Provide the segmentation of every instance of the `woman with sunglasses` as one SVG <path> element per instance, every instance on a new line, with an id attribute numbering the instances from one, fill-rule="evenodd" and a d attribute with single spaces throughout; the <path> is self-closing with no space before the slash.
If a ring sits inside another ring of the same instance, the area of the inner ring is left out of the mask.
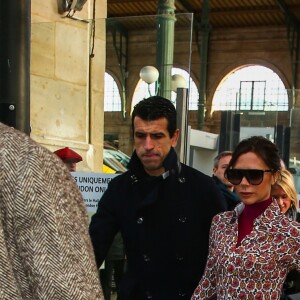
<path id="1" fill-rule="evenodd" d="M 278 150 L 274 144 L 265 138 L 254 136 L 240 142 L 233 153 L 232 158 L 225 172 L 225 176 L 234 186 L 242 202 L 234 210 L 219 214 L 214 217 L 211 228 L 209 254 L 204 274 L 191 299 L 211 299 L 215 296 L 218 300 L 227 299 L 280 299 L 281 291 L 287 273 L 292 269 L 300 270 L 300 227 L 297 222 L 289 220 L 281 211 L 276 200 L 271 198 L 271 187 L 276 181 L 281 168 Z"/>
<path id="2" fill-rule="evenodd" d="M 298 211 L 298 200 L 293 175 L 287 170 L 282 170 L 279 177 L 276 182 L 271 189 L 271 194 L 274 199 L 276 199 L 282 212 L 291 220 L 296 220 L 298 223 L 300 220 L 300 215 Z M 300 292 L 300 273 L 294 270 L 292 270 L 287 276 L 286 280 L 283 286 L 282 294 L 281 299 L 284 300 L 288 295 Z"/>

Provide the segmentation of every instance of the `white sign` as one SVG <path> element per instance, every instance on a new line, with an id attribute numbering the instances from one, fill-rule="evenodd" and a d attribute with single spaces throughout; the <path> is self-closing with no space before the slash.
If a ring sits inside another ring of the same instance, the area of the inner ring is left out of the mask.
<path id="1" fill-rule="evenodd" d="M 107 188 L 109 182 L 116 176 L 119 174 L 106 174 L 100 173 L 78 172 L 71 172 L 71 173 L 75 180 L 81 192 L 84 199 L 89 216 L 90 218 L 96 211 L 98 206 L 98 202 L 99 202 L 103 194 Z"/>

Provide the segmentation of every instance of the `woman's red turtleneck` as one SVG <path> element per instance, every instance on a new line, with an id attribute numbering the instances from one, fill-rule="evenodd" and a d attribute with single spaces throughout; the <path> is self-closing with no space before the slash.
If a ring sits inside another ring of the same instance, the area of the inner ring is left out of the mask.
<path id="1" fill-rule="evenodd" d="M 272 200 L 271 196 L 269 199 L 249 205 L 245 205 L 245 207 L 238 220 L 238 238 L 237 245 L 238 247 L 241 243 L 242 239 L 252 231 L 253 227 L 254 220 L 265 211 L 267 207 L 271 204 Z"/>

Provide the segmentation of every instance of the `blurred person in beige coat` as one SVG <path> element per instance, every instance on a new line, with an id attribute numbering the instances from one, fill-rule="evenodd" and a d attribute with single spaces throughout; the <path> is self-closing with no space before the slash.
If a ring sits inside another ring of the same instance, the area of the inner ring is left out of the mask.
<path id="1" fill-rule="evenodd" d="M 104 299 L 100 285 L 93 251 L 88 233 L 88 220 L 84 202 L 75 182 L 63 162 L 51 152 L 36 143 L 25 134 L 0 123 L 0 284 L 0 300 L 89 300 Z"/>

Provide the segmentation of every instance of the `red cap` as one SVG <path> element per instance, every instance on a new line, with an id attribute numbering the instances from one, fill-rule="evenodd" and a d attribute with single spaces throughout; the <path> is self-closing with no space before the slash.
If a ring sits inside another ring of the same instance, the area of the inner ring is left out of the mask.
<path id="1" fill-rule="evenodd" d="M 67 147 L 64 148 L 54 151 L 54 153 L 63 160 L 68 160 L 73 161 L 77 163 L 81 161 L 82 161 L 82 157 L 79 154 L 72 150 Z"/>

